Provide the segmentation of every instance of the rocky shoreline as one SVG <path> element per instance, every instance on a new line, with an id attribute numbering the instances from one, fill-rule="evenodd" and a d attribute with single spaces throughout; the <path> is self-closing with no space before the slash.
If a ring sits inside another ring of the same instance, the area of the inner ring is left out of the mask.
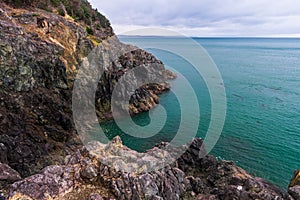
<path id="1" fill-rule="evenodd" d="M 155 152 L 167 144 L 160 144 L 147 152 L 154 156 L 143 159 L 146 163 L 140 163 L 147 168 L 153 160 L 174 159 L 173 163 L 153 172 L 143 171 L 137 173 L 121 171 L 129 166 L 121 165 L 118 170 L 104 163 L 102 158 L 97 157 L 83 146 L 74 124 L 72 108 L 72 95 L 75 79 L 85 58 L 95 51 L 102 59 L 103 63 L 109 63 L 109 67 L 104 69 L 103 74 L 97 85 L 95 104 L 98 122 L 112 118 L 111 107 L 112 93 L 122 75 L 139 66 L 143 67 L 144 72 L 142 77 L 133 74 L 129 77 L 133 86 L 139 78 L 146 79 L 150 77 L 160 77 L 160 82 L 155 84 L 147 84 L 134 91 L 130 99 L 128 107 L 131 115 L 148 111 L 159 103 L 158 95 L 171 89 L 167 81 L 176 77 L 175 74 L 165 69 L 163 63 L 147 52 L 130 45 L 122 44 L 114 34 L 109 22 L 105 17 L 91 7 L 87 1 L 81 1 L 80 6 L 76 0 L 64 1 L 50 1 L 36 0 L 17 1 L 5 0 L 0 2 L 0 199 L 63 199 L 212 199 L 300 199 L 300 184 L 299 171 L 295 172 L 287 193 L 282 192 L 275 186 L 261 179 L 250 175 L 230 161 L 219 161 L 211 155 L 199 159 L 200 148 L 203 143 L 202 139 L 194 139 L 181 158 L 175 158 L 167 151 L 162 158 Z M 94 150 L 98 152 L 125 152 L 129 155 L 138 156 L 136 152 L 124 146 L 118 137 L 106 145 L 93 142 Z M 87 81 L 93 75 L 93 71 L 86 70 L 85 74 Z M 120 49 L 125 53 L 116 57 Z M 130 95 L 125 92 L 119 96 Z M 120 157 L 114 155 L 119 162 Z"/>
<path id="2" fill-rule="evenodd" d="M 167 166 L 160 170 L 146 173 L 129 173 L 122 170 L 119 171 L 109 166 L 102 164 L 96 156 L 92 154 L 84 148 L 79 150 L 71 156 L 66 157 L 64 165 L 55 165 L 47 167 L 37 174 L 16 182 L 10 186 L 9 195 L 10 199 L 19 199 L 17 198 L 42 200 L 51 199 L 159 199 L 267 199 L 284 199 L 286 196 L 275 186 L 259 178 L 251 176 L 245 171 L 229 161 L 218 161 L 212 156 L 208 155 L 203 158 L 199 158 L 200 150 L 204 142 L 200 139 L 194 139 L 186 152 L 170 166 Z M 101 148 L 113 154 L 124 148 L 134 155 L 138 153 L 124 146 L 120 138 L 116 137 L 110 143 L 105 146 L 97 147 L 98 152 Z M 155 151 L 156 147 L 148 151 Z M 157 146 L 164 146 L 165 144 Z"/>
<path id="3" fill-rule="evenodd" d="M 116 170 L 114 167 L 103 164 L 99 158 L 95 154 L 83 147 L 65 158 L 64 163 L 60 165 L 52 165 L 45 168 L 38 173 L 21 180 L 19 173 L 4 164 L 0 164 L 0 168 L 4 173 L 0 174 L 0 179 L 15 182 L 8 187 L 6 195 L 0 198 L 14 200 L 46 200 L 50 199 L 65 200 L 88 199 L 86 200 L 119 199 L 192 199 L 203 200 L 226 199 L 262 199 L 266 200 L 279 199 L 299 200 L 299 171 L 296 171 L 291 183 L 288 193 L 282 192 L 279 188 L 260 178 L 252 176 L 242 169 L 236 166 L 233 162 L 224 160 L 219 161 L 214 157 L 210 155 L 200 158 L 200 152 L 203 141 L 199 138 L 193 140 L 187 147 L 187 151 L 171 165 L 168 165 L 161 169 L 156 171 L 136 173 L 125 172 L 127 170 Z M 108 152 L 109 156 L 116 157 L 116 152 L 125 151 L 134 156 L 139 154 L 123 145 L 121 140 L 117 135 L 109 144 L 105 145 L 95 142 L 91 144 L 96 152 L 103 151 Z M 147 152 L 149 153 L 154 152 L 155 158 L 162 159 L 169 156 L 164 155 L 162 158 L 156 154 L 157 148 L 162 148 L 168 144 L 163 142 Z M 121 156 L 114 160 L 117 163 L 122 160 Z M 148 159 L 143 162 L 147 163 Z"/>

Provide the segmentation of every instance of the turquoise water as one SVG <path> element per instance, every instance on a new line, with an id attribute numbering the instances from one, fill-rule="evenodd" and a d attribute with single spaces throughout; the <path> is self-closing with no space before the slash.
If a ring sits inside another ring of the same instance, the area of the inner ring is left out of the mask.
<path id="1" fill-rule="evenodd" d="M 288 184 L 294 170 L 300 168 L 300 71 L 300 39 L 224 38 L 195 38 L 195 40 L 204 47 L 217 65 L 223 77 L 227 98 L 227 113 L 226 120 L 221 137 L 211 153 L 217 157 L 228 160 L 232 160 L 254 175 L 267 179 L 284 189 Z M 141 151 L 150 148 L 157 143 L 163 141 L 170 141 L 176 133 L 180 119 L 180 107 L 177 98 L 171 91 L 160 96 L 160 103 L 166 109 L 168 118 L 164 128 L 156 135 L 146 140 L 132 137 L 121 131 L 113 121 L 101 125 L 110 139 L 116 135 L 121 136 L 125 144 L 134 149 Z M 211 101 L 205 83 L 187 62 L 181 58 L 169 52 L 153 49 L 147 49 L 169 66 L 171 66 L 189 80 L 197 95 L 201 112 L 199 128 L 197 133 L 197 137 L 205 137 L 210 120 Z M 122 37 L 122 42 L 136 44 L 141 42 L 154 43 L 166 42 L 180 47 L 193 55 L 193 47 L 185 44 L 185 39 L 181 38 L 151 37 Z M 149 113 L 143 113 L 133 118 L 136 123 L 143 126 L 150 122 Z M 172 87 L 181 87 L 182 76 L 171 82 Z"/>

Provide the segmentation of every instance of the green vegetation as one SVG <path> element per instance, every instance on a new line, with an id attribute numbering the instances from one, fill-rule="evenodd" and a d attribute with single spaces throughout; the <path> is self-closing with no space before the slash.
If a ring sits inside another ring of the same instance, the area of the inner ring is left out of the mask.
<path id="1" fill-rule="evenodd" d="M 81 6 L 81 8 L 83 11 L 85 18 L 89 19 L 90 17 L 89 11 L 88 10 L 86 6 Z"/>
<path id="2" fill-rule="evenodd" d="M 93 9 L 89 2 L 86 0 L 2 0 L 6 3 L 16 8 L 24 8 L 33 7 L 42 9 L 48 12 L 53 12 L 59 15 L 64 17 L 67 15 L 73 18 L 75 22 L 77 22 L 85 28 L 90 40 L 91 40 L 96 47 L 105 37 L 113 35 L 112 27 L 110 27 L 110 23 L 103 15 L 99 13 L 97 9 Z"/>
<path id="3" fill-rule="evenodd" d="M 53 6 L 58 7 L 60 4 L 59 0 L 50 0 Z"/>
<path id="4" fill-rule="evenodd" d="M 93 35 L 94 33 L 93 29 L 90 27 L 86 27 L 86 30 L 89 35 Z"/>
<path id="5" fill-rule="evenodd" d="M 58 8 L 58 14 L 62 16 L 65 16 L 65 12 L 62 8 Z"/>
<path id="6" fill-rule="evenodd" d="M 101 30 L 101 26 L 98 22 L 98 24 L 96 24 L 96 28 L 97 30 Z"/>
<path id="7" fill-rule="evenodd" d="M 97 100 L 98 110 L 101 112 L 99 113 L 103 113 L 111 110 L 111 105 L 110 101 L 107 101 L 101 102 L 101 99 L 99 99 Z"/>
<path id="8" fill-rule="evenodd" d="M 103 28 L 107 28 L 110 26 L 110 22 L 101 14 L 96 10 L 92 8 L 92 7 L 88 1 L 84 0 L 2 0 L 5 2 L 15 7 L 25 7 L 32 6 L 40 8 L 45 10 L 50 11 L 54 9 L 57 10 L 58 14 L 64 16 L 65 14 L 62 8 L 61 9 L 61 4 L 64 6 L 68 14 L 69 15 L 77 21 L 82 21 L 88 25 L 97 24 L 99 24 L 97 28 L 99 31 L 101 27 Z"/>

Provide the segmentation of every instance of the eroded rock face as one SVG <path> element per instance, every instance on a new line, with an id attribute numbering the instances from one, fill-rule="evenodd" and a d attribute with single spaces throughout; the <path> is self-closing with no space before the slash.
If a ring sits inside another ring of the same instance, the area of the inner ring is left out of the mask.
<path id="1" fill-rule="evenodd" d="M 199 158 L 200 150 L 202 143 L 202 139 L 193 139 L 191 146 L 186 153 L 171 166 L 166 166 L 160 170 L 146 173 L 129 173 L 122 171 L 118 171 L 110 166 L 102 164 L 96 156 L 91 154 L 84 148 L 71 156 L 68 156 L 65 161 L 65 165 L 47 167 L 38 174 L 27 178 L 12 185 L 10 191 L 10 197 L 21 194 L 26 195 L 36 200 L 53 198 L 60 199 L 68 199 L 71 195 L 76 196 L 76 191 L 88 191 L 84 198 L 91 199 L 177 199 L 279 199 L 283 199 L 284 195 L 278 188 L 267 182 L 259 178 L 253 177 L 237 166 L 233 162 L 223 161 L 217 161 L 213 156 L 206 156 L 203 158 Z M 113 142 L 107 145 L 114 146 L 115 150 L 122 148 L 128 150 L 127 147 L 120 145 L 116 140 L 120 142 L 120 138 L 115 138 Z M 107 192 L 99 194 L 96 189 L 92 190 L 87 190 L 87 185 L 97 185 L 99 190 Z M 194 164 L 194 170 L 189 169 L 190 162 L 182 161 L 188 157 Z M 130 149 L 135 156 L 138 153 Z M 104 149 L 105 145 L 98 147 Z M 154 151 L 156 147 L 148 151 Z"/>
<path id="2" fill-rule="evenodd" d="M 22 1 L 23 6 L 14 1 L 0 1 L 0 143 L 0 162 L 5 163 L 17 171 L 24 177 L 37 173 L 43 168 L 49 165 L 62 163 L 65 156 L 81 146 L 73 120 L 72 111 L 72 91 L 75 78 L 83 60 L 100 44 L 104 44 L 110 38 L 114 38 L 114 43 L 125 50 L 129 46 L 123 44 L 115 37 L 107 19 L 91 8 L 86 1 L 81 1 L 82 5 L 89 9 L 92 20 L 86 20 L 86 16 L 82 19 L 75 20 L 66 14 L 62 16 L 58 15 L 59 9 L 72 11 L 79 16 L 83 13 L 76 13 L 72 5 L 76 1 L 65 1 L 66 9 L 62 4 L 55 7 L 51 4 L 44 6 L 45 1 L 32 1 L 27 5 Z M 135 47 L 133 52 L 130 51 L 114 60 L 106 58 L 105 62 L 110 62 L 112 67 L 105 70 L 97 89 L 95 103 L 99 120 L 105 120 L 112 117 L 110 109 L 111 94 L 119 78 L 130 69 L 140 65 L 147 66 L 148 72 L 160 70 L 167 77 L 173 77 L 164 68 L 163 64 L 152 55 Z M 158 103 L 158 94 L 169 89 L 168 83 L 147 85 L 137 90 L 132 98 L 129 106 L 131 114 L 147 111 Z M 48 7 L 48 11 L 39 9 L 35 6 Z M 88 31 L 90 27 L 94 32 Z M 112 54 L 116 53 L 111 49 Z M 132 75 L 132 80 L 136 79 Z"/>

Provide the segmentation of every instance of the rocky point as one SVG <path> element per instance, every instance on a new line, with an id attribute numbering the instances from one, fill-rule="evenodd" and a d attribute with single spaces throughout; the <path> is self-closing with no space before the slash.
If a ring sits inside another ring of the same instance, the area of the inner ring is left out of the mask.
<path id="1" fill-rule="evenodd" d="M 179 158 L 173 156 L 172 151 L 165 151 L 162 158 L 157 152 L 162 150 L 167 143 L 159 144 L 143 154 L 127 148 L 118 137 L 105 145 L 98 142 L 89 142 L 87 148 L 83 146 L 74 125 L 72 106 L 72 92 L 79 72 L 85 69 L 83 63 L 90 65 L 95 57 L 89 58 L 94 54 L 104 63 L 108 63 L 108 67 L 103 68 L 103 73 L 97 82 L 94 105 L 96 110 L 98 121 L 112 119 L 111 102 L 114 89 L 120 87 L 119 98 L 130 96 L 128 107 L 131 115 L 150 110 L 159 103 L 158 95 L 170 89 L 168 80 L 175 78 L 175 74 L 165 69 L 163 63 L 147 52 L 136 47 L 121 43 L 115 35 L 108 20 L 86 1 L 71 0 L 67 1 L 59 0 L 28 0 L 22 1 L 0 0 L 0 199 L 36 200 L 43 199 L 87 199 L 91 200 L 108 199 L 254 199 L 299 199 L 299 171 L 295 172 L 287 193 L 283 192 L 275 186 L 262 179 L 251 175 L 230 161 L 219 161 L 211 155 L 200 157 L 200 149 L 203 144 L 202 139 L 194 139 L 189 146 L 185 146 L 186 152 Z M 146 84 L 128 93 L 125 87 L 137 85 L 141 79 L 146 80 L 154 77 L 160 77 L 158 83 Z M 172 163 L 157 170 L 151 171 L 153 162 L 165 161 L 171 159 Z M 143 72 L 141 77 L 127 72 L 142 65 Z M 83 72 L 83 80 L 88 80 L 95 75 L 89 68 Z M 131 81 L 127 84 L 118 86 L 118 82 L 125 73 Z M 120 152 L 134 160 L 141 160 L 137 163 L 123 160 Z M 121 164 L 113 166 L 103 160 L 110 158 Z M 124 105 L 120 102 L 116 104 L 122 111 Z M 142 169 L 136 172 L 132 169 Z"/>

